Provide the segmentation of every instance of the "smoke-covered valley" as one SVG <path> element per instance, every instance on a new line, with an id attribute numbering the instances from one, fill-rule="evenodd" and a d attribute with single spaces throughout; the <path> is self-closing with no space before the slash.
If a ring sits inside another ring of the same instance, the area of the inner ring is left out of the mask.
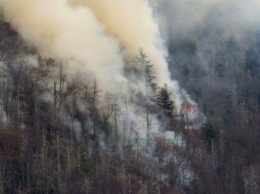
<path id="1" fill-rule="evenodd" d="M 233 0 L 149 0 L 0 0 L 1 19 L 0 26 L 0 121 L 1 125 L 0 138 L 0 193 L 150 193 L 259 193 L 259 157 L 257 153 L 259 130 L 259 73 L 260 53 L 259 28 L 260 3 L 255 0 L 237 2 Z"/>

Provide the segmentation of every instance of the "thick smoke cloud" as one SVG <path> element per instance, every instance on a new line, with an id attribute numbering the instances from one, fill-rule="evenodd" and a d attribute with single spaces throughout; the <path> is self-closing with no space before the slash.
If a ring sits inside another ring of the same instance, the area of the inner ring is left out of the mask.
<path id="1" fill-rule="evenodd" d="M 160 35 L 159 28 L 152 15 L 152 11 L 147 1 L 143 0 L 130 0 L 132 1 L 124 0 L 108 0 L 104 1 L 100 0 L 68 0 L 73 5 L 81 5 L 86 7 L 92 9 L 94 13 L 100 22 L 104 25 L 106 30 L 110 35 L 118 37 L 120 41 L 123 45 L 126 50 L 126 55 L 131 57 L 136 55 L 141 46 L 149 56 L 150 60 L 152 61 L 156 68 L 156 73 L 159 85 L 163 85 L 165 82 L 169 84 L 171 82 L 170 77 L 165 59 L 167 57 L 167 53 L 164 48 L 163 41 Z"/>
<path id="2" fill-rule="evenodd" d="M 70 7 L 65 0 L 36 0 L 9 0 L 7 1 L 2 1 L 4 18 L 18 31 L 25 40 L 37 48 L 40 54 L 47 57 L 51 57 L 61 61 L 65 64 L 65 68 L 68 73 L 85 72 L 93 72 L 95 75 L 98 81 L 102 83 L 102 87 L 107 88 L 111 88 L 112 87 L 111 83 L 125 80 L 123 73 L 123 60 L 120 53 L 119 42 L 111 36 L 106 35 L 104 29 L 98 22 L 90 9 L 79 7 Z"/>
<path id="3" fill-rule="evenodd" d="M 147 0 L 135 0 L 131 1 L 123 0 L 110 0 L 104 1 L 92 0 L 9 0 L 0 0 L 4 17 L 22 36 L 28 42 L 35 46 L 42 55 L 62 61 L 66 66 L 66 70 L 71 73 L 80 72 L 93 72 L 103 89 L 111 89 L 116 88 L 118 84 L 130 82 L 124 75 L 124 70 L 131 67 L 131 61 L 137 54 L 139 49 L 142 47 L 155 67 L 156 81 L 159 86 L 163 86 L 166 82 L 174 91 L 176 106 L 180 109 L 182 101 L 178 83 L 172 80 L 168 68 L 166 60 L 167 56 L 167 52 L 157 24 L 153 16 L 152 10 Z M 140 80 L 136 87 L 143 88 L 145 84 Z"/>

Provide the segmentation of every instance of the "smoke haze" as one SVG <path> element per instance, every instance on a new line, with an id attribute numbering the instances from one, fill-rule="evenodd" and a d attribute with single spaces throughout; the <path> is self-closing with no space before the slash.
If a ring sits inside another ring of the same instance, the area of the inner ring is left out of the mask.
<path id="1" fill-rule="evenodd" d="M 214 29 L 220 29 L 224 32 L 226 37 L 231 36 L 236 36 L 240 38 L 251 29 L 259 29 L 260 23 L 258 19 L 260 15 L 260 2 L 256 0 L 241 1 L 229 0 L 228 1 L 222 0 L 195 0 L 197 1 L 189 0 L 171 0 L 167 1 L 160 1 L 158 4 L 158 10 L 160 15 L 162 19 L 162 29 L 167 35 L 169 39 L 185 38 L 189 38 L 197 33 L 202 28 L 206 26 L 209 28 L 208 30 L 213 32 Z"/>
<path id="2" fill-rule="evenodd" d="M 212 73 L 212 67 L 213 63 L 225 66 L 231 65 L 234 66 L 234 71 L 243 62 L 245 55 L 242 50 L 246 50 L 255 42 L 254 37 L 259 33 L 260 27 L 260 22 L 258 19 L 260 16 L 260 2 L 256 0 L 241 1 L 229 0 L 228 1 L 222 0 L 171 0 L 167 1 L 163 0 L 151 0 L 153 3 L 160 22 L 160 29 L 166 41 L 167 39 L 167 46 L 169 53 L 169 62 L 170 60 L 169 68 L 174 78 L 181 82 L 182 86 L 186 86 L 187 79 L 182 74 L 185 69 L 194 68 L 198 67 L 201 71 L 210 77 Z M 227 49 L 227 45 L 231 42 L 236 43 L 237 49 L 241 49 L 241 54 L 238 56 L 232 56 Z M 197 87 L 199 83 L 194 81 L 193 88 Z M 201 83 L 202 81 L 202 77 L 200 77 Z"/>

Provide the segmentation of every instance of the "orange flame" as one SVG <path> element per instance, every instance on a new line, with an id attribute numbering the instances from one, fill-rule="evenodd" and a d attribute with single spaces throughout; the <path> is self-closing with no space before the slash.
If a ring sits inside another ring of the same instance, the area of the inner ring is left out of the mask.
<path id="1" fill-rule="evenodd" d="M 195 108 L 192 106 L 190 106 L 186 108 L 187 113 L 194 114 L 195 112 Z"/>

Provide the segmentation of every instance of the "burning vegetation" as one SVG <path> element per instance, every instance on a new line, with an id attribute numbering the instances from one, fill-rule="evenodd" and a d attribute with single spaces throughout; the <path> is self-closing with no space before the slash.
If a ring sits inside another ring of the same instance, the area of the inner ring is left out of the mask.
<path id="1" fill-rule="evenodd" d="M 120 0 L 0 0 L 2 20 L 0 26 L 0 193 L 71 193 L 108 194 L 127 193 L 131 194 L 204 193 L 214 194 L 225 193 L 232 194 L 241 193 L 252 194 L 259 193 L 259 157 L 257 153 L 259 132 L 259 60 L 259 22 L 251 17 L 258 16 L 259 4 L 254 0 L 249 0 L 248 4 L 219 0 L 199 0 L 195 3 L 191 0 L 176 1 Z M 233 13 L 240 20 L 232 19 Z"/>

